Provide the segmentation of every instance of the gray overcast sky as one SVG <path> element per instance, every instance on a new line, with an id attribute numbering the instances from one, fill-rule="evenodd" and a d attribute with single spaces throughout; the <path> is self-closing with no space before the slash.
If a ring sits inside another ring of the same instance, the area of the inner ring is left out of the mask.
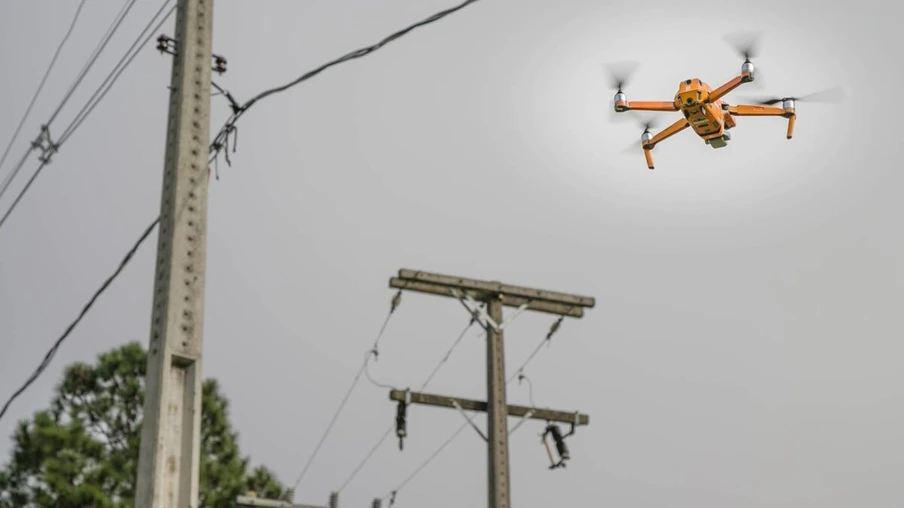
<path id="1" fill-rule="evenodd" d="M 901 152 L 893 101 L 900 93 L 900 9 L 881 2 L 724 2 L 708 5 L 665 2 L 487 0 L 255 106 L 240 122 L 238 151 L 211 186 L 204 373 L 223 382 L 243 450 L 291 484 L 297 478 L 371 343 L 389 307 L 388 280 L 401 266 L 595 296 L 598 304 L 582 321 L 569 320 L 528 369 L 538 405 L 590 413 L 592 423 L 573 437 L 571 467 L 551 473 L 534 423 L 513 434 L 511 446 L 514 506 L 731 507 L 901 507 L 904 393 L 900 367 L 902 327 Z M 4 399 L 21 383 L 158 211 L 171 59 L 147 47 L 49 166 L 0 233 L 0 386 Z M 227 57 L 230 70 L 216 80 L 241 100 L 453 4 L 450 0 L 220 1 L 216 4 L 214 52 Z M 728 149 L 712 150 L 688 131 L 656 147 L 656 171 L 646 171 L 642 153 L 623 153 L 641 132 L 635 124 L 610 122 L 611 95 L 601 62 L 629 59 L 643 63 L 627 91 L 634 100 L 670 100 L 680 80 L 697 76 L 716 86 L 738 73 L 741 61 L 722 40 L 723 33 L 764 30 L 759 67 L 767 93 L 797 95 L 839 84 L 849 92 L 844 105 L 800 104 L 795 139 L 787 142 L 782 118 L 740 119 Z M 148 340 L 155 234 L 61 349 L 50 368 L 0 421 L 0 436 L 11 435 L 16 421 L 45 406 L 64 366 L 132 340 Z M 7 143 L 73 13 L 76 0 L 0 2 L 0 142 Z M 420 385 L 469 318 L 455 301 L 410 293 L 388 327 L 373 376 L 400 387 Z M 394 419 L 385 391 L 364 381 L 299 489 L 298 500 L 324 504 Z M 453 410 L 415 408 L 404 453 L 391 438 L 342 495 L 342 506 L 361 506 L 395 487 L 463 422 Z M 400 493 L 397 506 L 482 506 L 485 502 L 485 444 L 470 429 Z M 90 1 L 10 159 L 34 137 L 122 4 Z M 472 331 L 428 390 L 484 399 L 484 341 Z M 65 126 L 160 4 L 145 0 L 137 6 L 55 125 Z M 544 336 L 553 317 L 523 314 L 507 333 L 507 356 L 514 369 Z M 216 97 L 213 129 L 229 114 L 225 101 Z M 527 389 L 513 385 L 509 400 L 527 404 Z"/>

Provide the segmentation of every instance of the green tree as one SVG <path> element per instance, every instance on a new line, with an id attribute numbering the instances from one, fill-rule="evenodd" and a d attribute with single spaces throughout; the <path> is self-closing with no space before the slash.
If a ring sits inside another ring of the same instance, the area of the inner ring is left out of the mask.
<path id="1" fill-rule="evenodd" d="M 0 471 L 0 508 L 128 508 L 133 506 L 143 404 L 147 354 L 139 343 L 130 343 L 100 355 L 95 365 L 76 363 L 68 366 L 49 408 L 36 413 L 31 420 L 20 422 L 13 437 L 14 445 L 10 460 Z M 232 430 L 228 415 L 228 401 L 220 392 L 216 380 L 208 379 L 203 382 L 201 438 L 200 508 L 233 508 L 235 497 L 253 489 L 263 497 L 278 498 L 284 489 L 269 469 L 261 466 L 249 471 L 249 458 L 241 456 L 237 444 L 237 433 Z"/>

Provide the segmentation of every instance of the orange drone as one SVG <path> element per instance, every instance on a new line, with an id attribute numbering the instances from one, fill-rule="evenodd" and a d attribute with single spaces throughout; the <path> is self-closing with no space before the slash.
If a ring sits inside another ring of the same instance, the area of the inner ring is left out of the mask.
<path id="1" fill-rule="evenodd" d="M 743 84 L 754 82 L 755 67 L 750 59 L 754 52 L 755 41 L 751 40 L 746 44 L 734 46 L 744 59 L 740 74 L 719 87 L 715 89 L 698 78 L 687 79 L 679 84 L 677 93 L 672 101 L 629 101 L 622 89 L 631 71 L 622 64 L 620 73 L 615 70 L 615 66 L 610 66 L 614 86 L 617 90 L 614 99 L 614 109 L 617 114 L 629 111 L 680 112 L 684 116 L 654 136 L 650 131 L 653 121 L 645 122 L 640 142 L 649 169 L 654 169 L 651 152 L 657 144 L 690 127 L 708 145 L 715 149 L 725 147 L 731 138 L 729 130 L 737 126 L 734 116 L 769 116 L 787 118 L 787 139 L 792 139 L 796 116 L 796 103 L 801 101 L 816 102 L 827 99 L 831 103 L 839 95 L 840 89 L 832 89 L 801 97 L 786 97 L 755 100 L 755 105 L 730 105 L 722 99 Z M 631 68 L 636 64 L 628 63 Z"/>

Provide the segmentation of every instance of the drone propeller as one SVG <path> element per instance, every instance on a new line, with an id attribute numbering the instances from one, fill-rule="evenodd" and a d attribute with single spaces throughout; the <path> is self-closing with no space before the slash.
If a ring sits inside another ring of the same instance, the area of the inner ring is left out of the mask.
<path id="1" fill-rule="evenodd" d="M 633 61 L 624 61 L 622 62 L 616 62 L 605 65 L 606 70 L 610 78 L 610 86 L 619 92 L 623 90 L 638 67 L 638 63 Z"/>
<path id="2" fill-rule="evenodd" d="M 843 89 L 840 87 L 834 87 L 798 97 L 777 97 L 753 99 L 749 99 L 748 102 L 760 105 L 772 105 L 780 103 L 786 100 L 792 100 L 796 102 L 827 103 L 838 103 L 842 101 L 844 97 Z"/>
<path id="3" fill-rule="evenodd" d="M 642 120 L 638 123 L 643 129 L 642 134 L 650 133 L 651 129 L 655 128 L 661 124 L 660 117 L 649 116 L 644 119 L 635 118 L 635 120 Z M 630 144 L 625 150 L 625 152 L 637 151 L 638 149 L 642 148 L 643 144 L 642 139 L 637 139 L 634 143 Z"/>
<path id="4" fill-rule="evenodd" d="M 759 54 L 760 39 L 761 35 L 760 32 L 743 32 L 730 35 L 725 37 L 726 41 L 741 56 L 748 62 Z"/>
<path id="5" fill-rule="evenodd" d="M 644 128 L 644 132 L 648 131 L 652 128 L 658 127 L 661 123 L 658 117 L 649 116 L 639 124 Z"/>

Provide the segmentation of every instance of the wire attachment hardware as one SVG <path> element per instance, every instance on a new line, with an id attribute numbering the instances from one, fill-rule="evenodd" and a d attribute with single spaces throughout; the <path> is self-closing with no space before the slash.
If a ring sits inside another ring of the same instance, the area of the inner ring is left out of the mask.
<path id="1" fill-rule="evenodd" d="M 178 43 L 175 39 L 162 34 L 157 39 L 157 50 L 161 52 L 176 56 L 178 48 Z M 212 71 L 221 75 L 227 71 L 227 60 L 222 56 L 213 54 L 212 57 L 213 60 Z"/>
<path id="2" fill-rule="evenodd" d="M 393 297 L 391 301 L 391 306 L 390 313 L 393 313 L 399 306 L 401 302 L 402 295 L 402 291 L 400 289 Z"/>
<path id="3" fill-rule="evenodd" d="M 59 145 L 53 142 L 50 136 L 48 125 L 41 125 L 39 135 L 31 144 L 33 150 L 38 150 L 42 151 L 38 158 L 43 164 L 49 164 L 54 153 L 58 152 Z"/>
<path id="4" fill-rule="evenodd" d="M 397 406 L 396 425 L 396 434 L 399 439 L 399 447 L 400 451 L 403 450 L 404 442 L 404 438 L 407 437 L 407 408 L 411 403 L 411 394 L 410 389 L 406 389 L 405 394 L 405 400 L 399 401 Z"/>
<path id="5" fill-rule="evenodd" d="M 570 458 L 570 453 L 564 440 L 575 433 L 579 416 L 576 411 L 574 420 L 570 425 L 570 431 L 564 435 L 558 425 L 551 423 L 547 425 L 546 429 L 542 435 L 541 440 L 545 447 L 550 460 L 551 464 L 549 469 L 566 468 L 566 463 Z M 556 461 L 554 458 L 547 439 L 548 435 L 552 437 L 560 460 Z"/>

